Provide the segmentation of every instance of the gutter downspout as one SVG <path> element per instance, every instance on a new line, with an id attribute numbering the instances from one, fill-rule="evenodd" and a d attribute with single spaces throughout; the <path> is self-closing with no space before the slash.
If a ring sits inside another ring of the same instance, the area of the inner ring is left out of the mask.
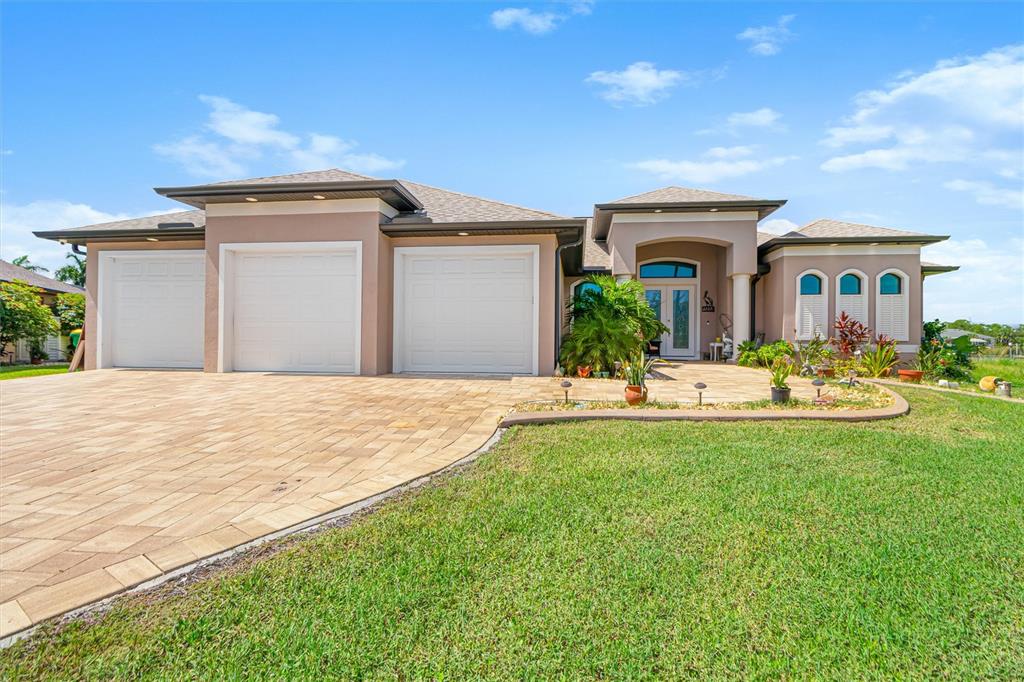
<path id="1" fill-rule="evenodd" d="M 562 335 L 561 329 L 563 301 L 563 279 L 561 269 L 561 255 L 564 249 L 582 246 L 585 238 L 586 226 L 580 232 L 579 238 L 575 242 L 559 245 L 556 249 L 554 258 L 555 296 L 554 319 L 555 363 L 556 369 L 559 365 L 558 358 L 559 358 Z"/>
<path id="2" fill-rule="evenodd" d="M 750 324 L 751 340 L 756 339 L 756 285 L 764 275 L 768 274 L 771 270 L 771 263 L 759 263 L 757 267 L 757 273 L 751 278 L 750 285 L 750 299 L 751 303 L 750 308 Z"/>
<path id="3" fill-rule="evenodd" d="M 76 244 L 71 244 L 72 252 L 78 255 L 83 256 L 87 256 L 87 252 L 81 249 L 80 245 Z"/>

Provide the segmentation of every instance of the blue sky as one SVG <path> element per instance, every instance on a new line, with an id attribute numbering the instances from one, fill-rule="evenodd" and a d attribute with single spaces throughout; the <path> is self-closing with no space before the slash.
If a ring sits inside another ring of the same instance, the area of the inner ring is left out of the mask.
<path id="1" fill-rule="evenodd" d="M 62 248 L 30 237 L 29 230 L 75 225 L 180 208 L 152 193 L 151 187 L 340 166 L 382 177 L 400 177 L 570 215 L 587 215 L 595 204 L 671 183 L 790 200 L 766 227 L 778 231 L 824 217 L 952 235 L 951 241 L 925 250 L 925 259 L 961 264 L 962 271 L 926 280 L 926 317 L 1024 322 L 1024 6 L 1018 3 L 778 4 L 598 2 L 528 3 L 4 3 L 2 31 L 2 257 L 25 254 L 51 268 L 62 262 Z"/>

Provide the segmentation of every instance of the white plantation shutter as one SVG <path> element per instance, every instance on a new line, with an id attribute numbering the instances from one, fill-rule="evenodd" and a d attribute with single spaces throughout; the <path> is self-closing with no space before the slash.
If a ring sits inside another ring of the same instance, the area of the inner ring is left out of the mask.
<path id="1" fill-rule="evenodd" d="M 826 300 L 824 295 L 799 295 L 797 307 L 797 326 L 798 338 L 803 340 L 810 339 L 816 336 L 828 336 L 828 331 L 826 327 Z"/>
<path id="2" fill-rule="evenodd" d="M 876 334 L 886 336 L 899 341 L 909 341 L 909 306 L 908 279 L 903 272 L 891 271 L 900 276 L 902 281 L 899 294 L 881 294 L 880 284 L 883 273 L 879 276 L 876 282 Z"/>
<path id="3" fill-rule="evenodd" d="M 837 303 L 837 315 L 844 312 L 851 318 L 867 326 L 868 320 L 867 299 L 866 292 L 858 295 L 839 295 Z"/>
<path id="4" fill-rule="evenodd" d="M 906 297 L 908 295 L 904 292 L 898 295 L 879 295 L 876 314 L 877 334 L 882 335 L 901 341 L 908 340 L 908 327 Z"/>

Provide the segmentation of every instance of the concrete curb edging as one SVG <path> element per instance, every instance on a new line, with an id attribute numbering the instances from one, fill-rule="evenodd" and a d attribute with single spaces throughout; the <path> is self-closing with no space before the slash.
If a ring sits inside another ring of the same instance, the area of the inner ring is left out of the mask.
<path id="1" fill-rule="evenodd" d="M 883 386 L 879 389 L 890 395 L 895 401 L 888 407 L 857 410 L 792 410 L 764 411 L 728 409 L 715 410 L 671 409 L 646 409 L 578 410 L 514 413 L 507 416 L 499 423 L 502 428 L 520 425 L 530 425 L 563 422 L 603 420 L 721 422 L 799 420 L 847 422 L 864 422 L 891 419 L 901 417 L 909 413 L 910 409 L 909 403 L 899 394 Z"/>
<path id="2" fill-rule="evenodd" d="M 5 649 L 17 642 L 31 636 L 42 626 L 57 621 L 66 622 L 87 614 L 101 613 L 109 609 L 118 598 L 147 591 L 203 568 L 235 557 L 251 549 L 288 536 L 312 533 L 323 527 L 341 520 L 348 520 L 357 513 L 403 493 L 419 488 L 437 476 L 461 469 L 492 449 L 498 442 L 506 429 L 499 425 L 488 439 L 477 449 L 449 464 L 383 491 L 314 517 L 171 570 L 160 575 L 97 600 L 43 620 L 0 639 L 0 650 Z"/>

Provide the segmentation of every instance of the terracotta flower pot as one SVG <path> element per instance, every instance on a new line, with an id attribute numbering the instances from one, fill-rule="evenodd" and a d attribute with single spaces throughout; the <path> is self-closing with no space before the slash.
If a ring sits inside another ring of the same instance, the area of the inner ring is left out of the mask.
<path id="1" fill-rule="evenodd" d="M 631 385 L 627 385 L 625 389 L 625 401 L 631 406 L 647 402 L 647 391 L 645 387 Z"/>
<path id="2" fill-rule="evenodd" d="M 831 367 L 825 368 L 819 368 L 817 371 L 817 375 L 823 378 L 828 377 L 830 378 L 835 376 L 835 369 Z"/>
<path id="3" fill-rule="evenodd" d="M 586 378 L 590 377 L 592 369 L 590 366 L 578 366 L 577 371 L 579 378 Z"/>
<path id="4" fill-rule="evenodd" d="M 41 358 L 34 358 L 30 360 L 30 361 L 32 365 L 41 365 L 43 361 Z"/>
<path id="5" fill-rule="evenodd" d="M 909 383 L 920 383 L 924 375 L 924 372 L 920 370 L 899 369 L 898 372 L 899 381 Z"/>

